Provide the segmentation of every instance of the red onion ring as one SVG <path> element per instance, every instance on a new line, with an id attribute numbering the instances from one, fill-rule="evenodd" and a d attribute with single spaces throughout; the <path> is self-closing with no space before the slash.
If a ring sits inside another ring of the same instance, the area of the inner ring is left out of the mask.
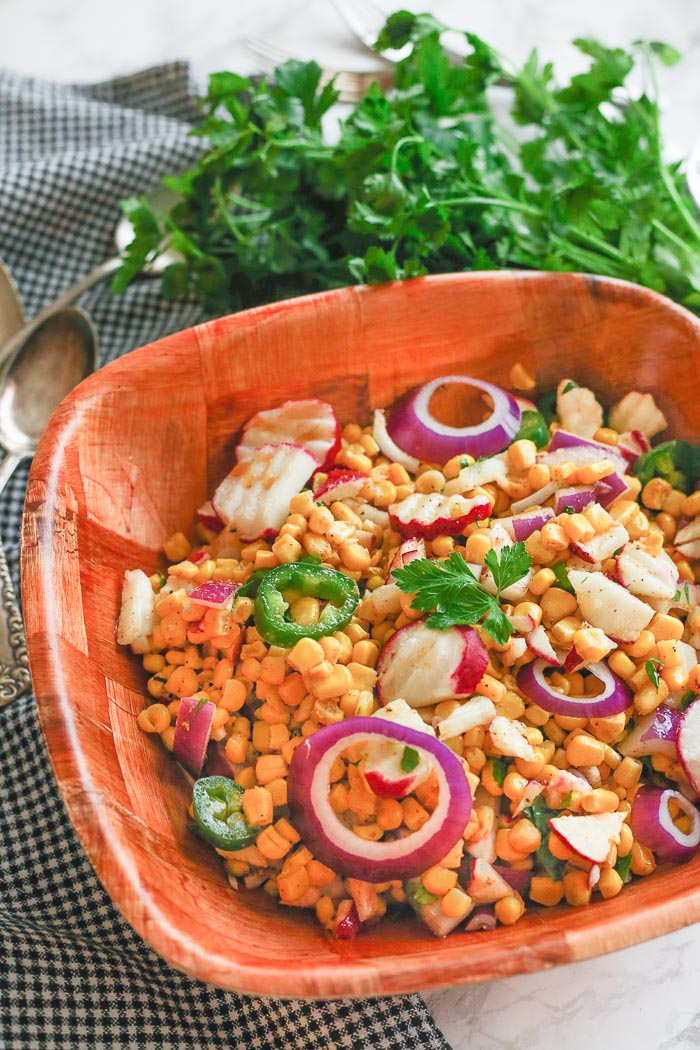
<path id="1" fill-rule="evenodd" d="M 584 448 L 594 450 L 600 454 L 600 459 L 609 459 L 622 473 L 626 470 L 627 464 L 626 460 L 614 446 L 610 446 L 603 443 L 580 437 L 560 428 L 554 434 L 545 453 L 551 453 L 563 449 Z"/>
<path id="2" fill-rule="evenodd" d="M 624 740 L 617 746 L 623 755 L 635 758 L 655 754 L 663 754 L 673 758 L 677 758 L 677 738 L 681 721 L 683 717 L 680 711 L 662 705 L 654 711 L 640 719 Z"/>
<path id="3" fill-rule="evenodd" d="M 340 874 L 374 883 L 417 876 L 441 860 L 461 837 L 468 822 L 472 804 L 471 793 L 461 760 L 445 745 L 430 735 L 384 719 L 361 716 L 352 718 L 324 727 L 305 740 L 295 751 L 289 768 L 288 801 L 295 823 L 307 846 L 319 860 Z M 365 841 L 348 828 L 331 808 L 328 797 L 329 777 L 334 760 L 348 748 L 364 741 L 371 735 L 379 735 L 428 754 L 432 758 L 439 785 L 438 803 L 428 821 L 417 831 L 403 838 L 377 842 Z"/>
<path id="4" fill-rule="evenodd" d="M 554 689 L 549 683 L 543 672 L 551 666 L 545 660 L 540 659 L 521 668 L 517 677 L 518 687 L 531 701 L 550 713 L 579 718 L 598 718 L 607 717 L 624 711 L 632 702 L 632 693 L 624 681 L 610 670 L 604 662 L 590 664 L 587 669 L 597 678 L 604 683 L 604 691 L 599 696 L 576 698 L 569 697 Z"/>
<path id="5" fill-rule="evenodd" d="M 442 464 L 458 454 L 467 454 L 476 458 L 492 455 L 503 450 L 518 435 L 521 419 L 521 409 L 513 396 L 495 385 L 463 375 L 452 375 L 439 377 L 406 393 L 390 408 L 387 420 L 387 432 L 394 443 L 403 451 L 424 461 Z M 460 384 L 475 387 L 487 393 L 493 403 L 493 411 L 488 420 L 474 426 L 452 427 L 439 422 L 430 413 L 430 401 L 437 388 L 449 384 Z"/>
<path id="6" fill-rule="evenodd" d="M 700 814 L 694 805 L 678 791 L 656 788 L 644 785 L 635 793 L 629 823 L 636 840 L 651 849 L 662 859 L 681 861 L 688 859 L 695 853 L 700 843 Z M 690 832 L 686 834 L 676 827 L 671 817 L 669 804 L 672 799 L 676 801 L 680 809 L 691 818 L 692 824 Z"/>

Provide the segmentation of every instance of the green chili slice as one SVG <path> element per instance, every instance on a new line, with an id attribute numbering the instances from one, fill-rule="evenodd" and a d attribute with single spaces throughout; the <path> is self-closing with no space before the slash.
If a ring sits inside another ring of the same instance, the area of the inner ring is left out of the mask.
<path id="1" fill-rule="evenodd" d="M 201 836 L 217 848 L 228 851 L 235 851 L 255 843 L 258 831 L 250 826 L 242 812 L 242 803 L 243 789 L 233 781 L 223 776 L 211 776 L 196 780 L 193 789 L 193 807 L 196 824 Z"/>
<path id="2" fill-rule="evenodd" d="M 538 449 L 544 448 L 549 443 L 550 437 L 549 429 L 546 421 L 544 417 L 540 412 L 533 410 L 524 410 L 522 413 L 520 429 L 514 440 L 528 439 L 534 442 Z"/>
<path id="3" fill-rule="evenodd" d="M 260 583 L 254 607 L 255 622 L 258 632 L 268 643 L 290 649 L 302 638 L 316 639 L 334 633 L 347 625 L 359 603 L 359 591 L 356 582 L 342 573 L 322 565 L 303 563 L 291 563 L 281 565 L 268 571 Z M 303 596 L 311 596 L 327 603 L 322 611 L 318 622 L 306 625 L 294 623 L 288 616 L 289 606 L 282 593 L 286 589 L 292 589 Z"/>

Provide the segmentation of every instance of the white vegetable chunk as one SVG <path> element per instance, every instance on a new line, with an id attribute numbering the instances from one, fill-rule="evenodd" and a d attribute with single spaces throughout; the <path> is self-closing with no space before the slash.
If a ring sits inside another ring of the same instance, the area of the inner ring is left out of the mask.
<path id="1" fill-rule="evenodd" d="M 126 570 L 122 592 L 121 609 L 117 627 L 117 642 L 121 645 L 129 645 L 150 634 L 154 623 L 155 597 L 149 577 L 141 570 Z"/>

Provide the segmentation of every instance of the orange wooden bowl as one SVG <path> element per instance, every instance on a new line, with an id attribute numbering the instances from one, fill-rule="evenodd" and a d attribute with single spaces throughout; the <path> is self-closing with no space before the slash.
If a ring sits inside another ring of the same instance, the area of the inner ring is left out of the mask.
<path id="1" fill-rule="evenodd" d="M 382 923 L 353 941 L 331 941 L 310 915 L 274 905 L 262 891 L 232 893 L 218 859 L 187 832 L 188 786 L 158 742 L 137 729 L 136 716 L 143 706 L 144 677 L 139 660 L 115 644 L 114 629 L 124 568 L 159 566 L 158 550 L 172 531 L 191 528 L 194 512 L 231 464 L 235 434 L 253 410 L 313 394 L 332 401 L 341 420 L 369 421 L 371 408 L 388 405 L 412 383 L 455 371 L 507 384 L 509 366 L 521 360 L 546 388 L 567 374 L 613 398 L 634 387 L 655 392 L 677 436 L 697 438 L 699 321 L 657 294 L 624 283 L 575 275 L 505 272 L 441 276 L 378 288 L 355 287 L 263 307 L 182 332 L 121 358 L 84 382 L 60 407 L 46 431 L 31 471 L 23 530 L 24 605 L 32 672 L 43 727 L 64 803 L 104 886 L 130 923 L 169 963 L 198 978 L 244 992 L 291 996 L 356 996 L 398 993 L 531 971 L 581 959 L 647 939 L 700 919 L 700 855 L 688 864 L 636 882 L 615 899 L 582 908 L 533 911 L 514 927 L 435 940 L 411 918 Z"/>

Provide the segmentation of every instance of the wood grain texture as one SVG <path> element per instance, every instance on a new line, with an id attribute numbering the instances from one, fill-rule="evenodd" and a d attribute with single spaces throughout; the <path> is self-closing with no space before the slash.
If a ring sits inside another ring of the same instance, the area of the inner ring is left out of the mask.
<path id="1" fill-rule="evenodd" d="M 505 384 L 510 366 L 520 359 L 547 387 L 566 374 L 593 385 L 608 401 L 633 387 L 654 390 L 677 436 L 698 438 L 700 322 L 649 290 L 586 276 L 502 272 L 434 277 L 374 289 L 352 288 L 273 305 L 212 322 L 136 351 L 89 378 L 61 405 L 45 434 L 31 471 L 23 533 L 23 592 L 31 666 L 42 724 L 64 802 L 97 872 L 114 901 L 141 936 L 175 966 L 201 979 L 245 992 L 290 996 L 356 996 L 398 993 L 531 971 L 610 951 L 700 920 L 700 859 L 634 884 L 617 898 L 585 908 L 534 912 L 514 927 L 434 941 L 413 919 L 383 924 L 354 941 L 332 942 L 309 916 L 273 905 L 263 893 L 230 892 L 216 858 L 186 832 L 188 785 L 158 743 L 142 736 L 134 717 L 145 682 L 137 659 L 114 643 L 122 573 L 126 567 L 156 568 L 159 547 L 173 530 L 191 528 L 195 509 L 231 464 L 235 434 L 251 412 L 292 397 L 321 396 L 332 402 L 341 420 L 369 420 L 369 409 L 386 405 L 411 384 L 442 374 L 458 371 Z"/>

